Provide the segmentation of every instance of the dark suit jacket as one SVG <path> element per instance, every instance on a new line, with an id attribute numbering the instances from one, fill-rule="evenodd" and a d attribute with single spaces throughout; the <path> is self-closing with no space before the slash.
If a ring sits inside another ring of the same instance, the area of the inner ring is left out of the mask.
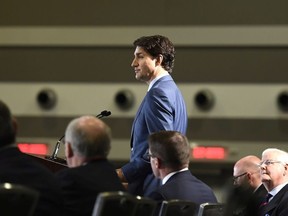
<path id="1" fill-rule="evenodd" d="M 260 206 L 263 199 L 265 199 L 266 194 L 268 193 L 266 189 L 262 183 L 258 188 L 252 195 L 248 202 L 246 214 L 246 216 L 250 216 L 259 215 L 259 206 Z"/>
<path id="2" fill-rule="evenodd" d="M 94 205 L 98 194 L 102 192 L 113 191 L 123 191 L 125 190 L 117 175 L 114 167 L 105 159 L 101 160 L 96 160 L 89 163 L 85 165 L 73 168 L 70 168 L 57 172 L 56 175 L 60 182 L 63 191 L 64 201 L 64 215 L 75 216 L 91 216 L 93 211 Z"/>
<path id="3" fill-rule="evenodd" d="M 263 207 L 262 215 L 265 216 L 287 216 L 288 214 L 288 184 L 282 188 L 268 204 Z"/>
<path id="4" fill-rule="evenodd" d="M 50 216 L 61 215 L 61 209 L 63 205 L 63 199 L 62 199 L 59 185 L 54 175 L 45 167 L 34 160 L 29 156 L 19 151 L 17 147 L 8 147 L 0 150 L 0 182 L 3 183 L 7 182 L 17 184 L 23 185 L 34 189 L 40 193 L 38 204 L 35 211 L 35 215 L 40 216 Z"/>
<path id="5" fill-rule="evenodd" d="M 245 188 L 237 187 L 232 189 L 230 196 L 228 200 L 227 206 L 229 209 L 230 213 L 227 211 L 226 215 L 241 216 L 255 216 L 259 215 L 259 208 L 261 204 L 265 198 L 267 191 L 263 184 L 262 183 L 254 193 L 253 188 Z"/>
<path id="6" fill-rule="evenodd" d="M 151 198 L 158 201 L 169 200 L 173 199 L 188 200 L 200 205 L 201 204 L 207 202 L 216 203 L 217 201 L 216 197 L 214 193 L 210 187 L 203 182 L 197 178 L 188 170 L 174 174 L 173 176 L 169 178 L 167 182 L 151 194 L 150 197 Z"/>
<path id="7" fill-rule="evenodd" d="M 148 195 L 159 186 L 160 181 L 154 178 L 150 164 L 150 161 L 145 160 L 145 154 L 147 154 L 148 148 L 148 137 L 151 133 L 163 130 L 176 130 L 186 135 L 187 123 L 187 115 L 185 102 L 178 88 L 170 75 L 163 77 L 156 81 L 143 100 L 137 112 L 133 123 L 131 135 L 131 151 L 130 162 L 122 167 L 122 170 L 129 183 L 129 190 L 132 194 L 139 195 Z"/>

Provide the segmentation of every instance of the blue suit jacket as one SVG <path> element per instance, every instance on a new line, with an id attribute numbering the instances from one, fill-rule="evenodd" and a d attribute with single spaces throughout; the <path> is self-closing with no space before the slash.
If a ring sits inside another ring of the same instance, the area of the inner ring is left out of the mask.
<path id="1" fill-rule="evenodd" d="M 207 202 L 217 203 L 217 200 L 211 188 L 203 182 L 197 178 L 188 170 L 174 174 L 173 176 L 169 178 L 167 182 L 151 194 L 150 197 L 151 198 L 158 201 L 169 200 L 173 199 L 188 200 L 200 205 L 201 204 Z"/>
<path id="2" fill-rule="evenodd" d="M 158 187 L 159 187 L 160 181 L 154 178 L 150 164 L 150 162 L 145 157 L 148 150 L 148 137 L 151 133 L 163 130 L 175 130 L 180 132 L 186 134 L 188 116 L 187 116 L 186 105 L 180 91 L 170 75 L 163 77 L 156 81 L 143 100 L 137 112 L 133 123 L 131 135 L 131 153 L 130 162 L 123 166 L 122 169 L 123 173 L 129 184 L 129 190 L 132 194 L 139 195 L 148 195 Z"/>

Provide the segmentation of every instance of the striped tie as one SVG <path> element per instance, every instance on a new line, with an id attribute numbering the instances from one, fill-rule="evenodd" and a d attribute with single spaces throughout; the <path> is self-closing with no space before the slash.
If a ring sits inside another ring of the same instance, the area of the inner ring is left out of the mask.
<path id="1" fill-rule="evenodd" d="M 264 202 L 261 203 L 260 207 L 264 206 L 268 204 L 270 199 L 273 195 L 269 193 L 265 196 L 265 198 Z"/>

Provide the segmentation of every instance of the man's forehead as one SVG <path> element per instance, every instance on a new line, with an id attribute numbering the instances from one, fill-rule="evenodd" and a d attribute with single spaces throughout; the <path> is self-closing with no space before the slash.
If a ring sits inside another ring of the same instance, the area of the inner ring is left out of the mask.
<path id="1" fill-rule="evenodd" d="M 136 46 L 138 47 L 135 48 L 135 52 L 133 53 L 138 54 L 143 53 L 147 53 L 143 47 Z"/>
<path id="2" fill-rule="evenodd" d="M 265 157 L 278 157 L 279 155 L 279 153 L 277 152 L 271 151 L 267 151 L 269 152 L 264 153 L 262 157 L 262 158 Z"/>

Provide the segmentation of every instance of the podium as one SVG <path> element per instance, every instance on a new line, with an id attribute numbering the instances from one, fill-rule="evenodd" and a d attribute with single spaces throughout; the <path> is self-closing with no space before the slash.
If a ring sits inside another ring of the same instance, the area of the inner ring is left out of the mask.
<path id="1" fill-rule="evenodd" d="M 49 170 L 53 172 L 53 173 L 58 171 L 62 169 L 68 168 L 68 167 L 65 160 L 60 158 L 52 159 L 50 159 L 50 156 L 46 156 L 38 155 L 26 154 L 28 155 L 39 163 L 43 165 L 49 169 Z"/>

